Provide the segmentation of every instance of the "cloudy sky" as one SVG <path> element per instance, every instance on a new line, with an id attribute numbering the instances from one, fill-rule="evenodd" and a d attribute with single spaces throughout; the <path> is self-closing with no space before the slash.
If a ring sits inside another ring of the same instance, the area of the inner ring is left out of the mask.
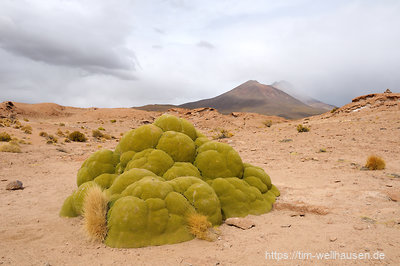
<path id="1" fill-rule="evenodd" d="M 387 88 L 400 92 L 400 0 L 377 1 L 373 0 L 322 1 L 316 0 L 155 0 L 121 0 L 117 1 L 95 0 L 0 0 L 0 101 L 8 100 L 33 103 L 42 102 L 54 102 L 64 105 L 87 107 L 127 107 L 155 103 L 170 103 L 177 104 L 212 97 L 227 91 L 251 79 L 267 84 L 282 80 L 290 82 L 299 92 L 338 106 L 348 103 L 353 97 L 373 92 L 382 92 Z"/>

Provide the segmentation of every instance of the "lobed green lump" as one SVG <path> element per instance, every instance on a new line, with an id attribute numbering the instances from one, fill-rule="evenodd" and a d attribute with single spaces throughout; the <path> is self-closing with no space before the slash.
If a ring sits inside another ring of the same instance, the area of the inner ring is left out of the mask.
<path id="1" fill-rule="evenodd" d="M 232 217 L 243 217 L 250 214 L 259 215 L 270 211 L 279 191 L 271 182 L 270 178 L 263 169 L 243 162 L 237 152 L 227 144 L 212 141 L 196 130 L 192 124 L 186 120 L 166 114 L 157 118 L 153 124 L 145 125 L 125 133 L 114 151 L 106 150 L 97 151 L 88 158 L 79 169 L 77 179 L 78 189 L 66 199 L 60 212 L 60 216 L 73 217 L 81 215 L 83 202 L 88 189 L 94 186 L 99 186 L 109 198 L 109 209 L 106 217 L 108 230 L 105 242 L 108 246 L 121 248 L 171 244 L 190 240 L 194 238 L 188 229 L 187 216 L 192 213 L 199 213 L 206 216 L 210 223 L 215 226 L 220 225 L 224 219 Z"/>

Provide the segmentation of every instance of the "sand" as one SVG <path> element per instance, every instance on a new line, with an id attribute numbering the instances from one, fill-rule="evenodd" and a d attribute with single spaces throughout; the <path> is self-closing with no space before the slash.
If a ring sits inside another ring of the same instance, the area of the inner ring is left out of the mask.
<path id="1" fill-rule="evenodd" d="M 5 131 L 20 139 L 24 138 L 33 144 L 21 144 L 22 153 L 0 153 L 0 264 L 9 265 L 248 265 L 357 264 L 359 263 L 400 265 L 400 202 L 397 201 L 400 191 L 400 98 L 387 98 L 384 94 L 360 99 L 334 112 L 294 121 L 254 114 L 236 113 L 232 115 L 222 115 L 214 110 L 202 109 L 191 111 L 180 109 L 171 110 L 170 113 L 187 118 L 202 132 L 210 137 L 217 135 L 221 129 L 229 130 L 234 136 L 218 140 L 233 145 L 244 161 L 263 167 L 282 193 L 271 212 L 260 216 L 247 216 L 256 226 L 246 230 L 224 224 L 220 227 L 220 238 L 213 243 L 197 239 L 179 244 L 131 249 L 112 249 L 103 244 L 89 241 L 82 228 L 82 218 L 60 218 L 58 213 L 64 200 L 76 187 L 76 174 L 82 163 L 91 153 L 101 148 L 114 149 L 121 133 L 154 120 L 160 113 L 126 109 L 75 108 L 49 104 L 32 105 L 16 103 L 9 109 L 4 102 L 0 107 L 0 116 L 18 118 L 21 123 L 32 127 L 32 134 L 25 134 L 19 129 L 0 127 L 0 132 Z M 57 144 L 46 144 L 46 140 L 38 134 L 42 131 L 55 135 L 59 128 L 62 132 L 79 130 L 91 137 L 91 131 L 100 127 L 117 139 L 102 141 L 91 138 L 85 143 L 64 143 L 60 136 Z M 322 260 L 312 256 L 318 252 L 334 254 L 353 253 L 371 254 L 371 259 L 354 259 L 344 260 L 329 258 Z M 368 156 L 373 154 L 381 156 L 386 161 L 386 169 L 378 171 L 369 171 L 361 169 Z M 23 181 L 25 189 L 12 191 L 6 190 L 6 185 L 13 180 Z M 300 123 L 310 127 L 310 132 L 298 133 L 295 127 Z M 265 120 L 272 120 L 274 124 L 270 128 L 264 125 Z M 282 259 L 286 255 L 291 258 Z"/>

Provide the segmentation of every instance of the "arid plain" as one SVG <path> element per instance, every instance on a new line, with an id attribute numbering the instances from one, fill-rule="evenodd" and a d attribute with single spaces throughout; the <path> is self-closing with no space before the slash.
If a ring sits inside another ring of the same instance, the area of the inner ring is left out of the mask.
<path id="1" fill-rule="evenodd" d="M 197 239 L 179 244 L 131 249 L 112 249 L 103 244 L 89 241 L 82 228 L 82 218 L 61 218 L 58 214 L 64 200 L 76 187 L 76 174 L 84 160 L 92 153 L 101 148 L 114 149 L 122 133 L 146 123 L 152 123 L 161 113 L 129 109 L 73 108 L 50 104 L 0 103 L 0 116 L 31 126 L 31 135 L 13 125 L 0 127 L 0 132 L 6 132 L 28 144 L 19 144 L 23 153 L 0 152 L 0 264 L 10 265 L 250 265 L 289 264 L 293 265 L 313 263 L 320 264 L 400 264 L 400 93 L 371 95 L 359 98 L 333 112 L 293 121 L 249 113 L 234 113 L 230 115 L 223 115 L 212 109 L 171 109 L 169 113 L 185 118 L 194 124 L 197 129 L 210 138 L 219 136 L 222 129 L 234 135 L 216 140 L 228 143 L 238 151 L 243 160 L 264 168 L 281 193 L 272 211 L 263 215 L 246 217 L 256 224 L 252 229 L 244 230 L 224 224 L 220 226 L 220 237 L 214 243 Z M 266 252 L 295 254 L 330 252 L 384 254 L 384 258 L 377 259 L 350 260 L 307 258 L 279 260 L 266 256 Z M 372 171 L 363 169 L 368 155 L 378 155 L 386 161 L 385 170 Z M 64 142 L 66 131 L 72 132 L 77 129 L 88 136 L 87 142 Z M 6 190 L 6 185 L 15 179 L 23 182 L 24 190 Z M 110 139 L 100 139 L 92 137 L 92 131 L 100 128 L 102 133 L 110 135 Z M 48 139 L 38 135 L 43 131 L 58 138 L 57 143 L 47 144 Z M 310 128 L 309 132 L 298 133 L 296 127 L 300 123 Z M 266 126 L 268 120 L 273 121 L 270 127 Z"/>

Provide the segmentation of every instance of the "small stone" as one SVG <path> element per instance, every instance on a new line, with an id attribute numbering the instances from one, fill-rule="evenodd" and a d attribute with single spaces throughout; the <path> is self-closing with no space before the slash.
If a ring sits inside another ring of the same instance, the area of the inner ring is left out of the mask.
<path id="1" fill-rule="evenodd" d="M 353 228 L 356 230 L 364 230 L 365 228 L 365 226 L 364 225 L 356 224 L 358 225 L 354 225 Z"/>
<path id="2" fill-rule="evenodd" d="M 389 195 L 390 200 L 397 202 L 399 202 L 400 200 L 400 193 L 398 192 L 393 191 L 389 191 L 388 193 L 387 191 L 388 197 Z"/>
<path id="3" fill-rule="evenodd" d="M 226 248 L 231 248 L 232 246 L 233 245 L 228 242 L 226 242 L 222 245 Z"/>
<path id="4" fill-rule="evenodd" d="M 234 226 L 239 228 L 245 230 L 249 229 L 255 226 L 255 223 L 252 221 L 248 219 L 244 218 L 229 218 L 227 219 L 226 219 L 225 223 L 228 225 Z"/>
<path id="5" fill-rule="evenodd" d="M 329 241 L 330 239 L 330 242 L 335 242 L 337 239 L 337 237 L 330 237 Z"/>
<path id="6" fill-rule="evenodd" d="M 15 181 L 13 181 L 7 184 L 6 189 L 7 190 L 19 190 L 24 189 L 23 184 L 21 181 L 17 180 Z"/>
<path id="7" fill-rule="evenodd" d="M 291 226 L 291 224 L 287 224 L 285 225 L 281 225 L 282 228 L 290 228 Z"/>

